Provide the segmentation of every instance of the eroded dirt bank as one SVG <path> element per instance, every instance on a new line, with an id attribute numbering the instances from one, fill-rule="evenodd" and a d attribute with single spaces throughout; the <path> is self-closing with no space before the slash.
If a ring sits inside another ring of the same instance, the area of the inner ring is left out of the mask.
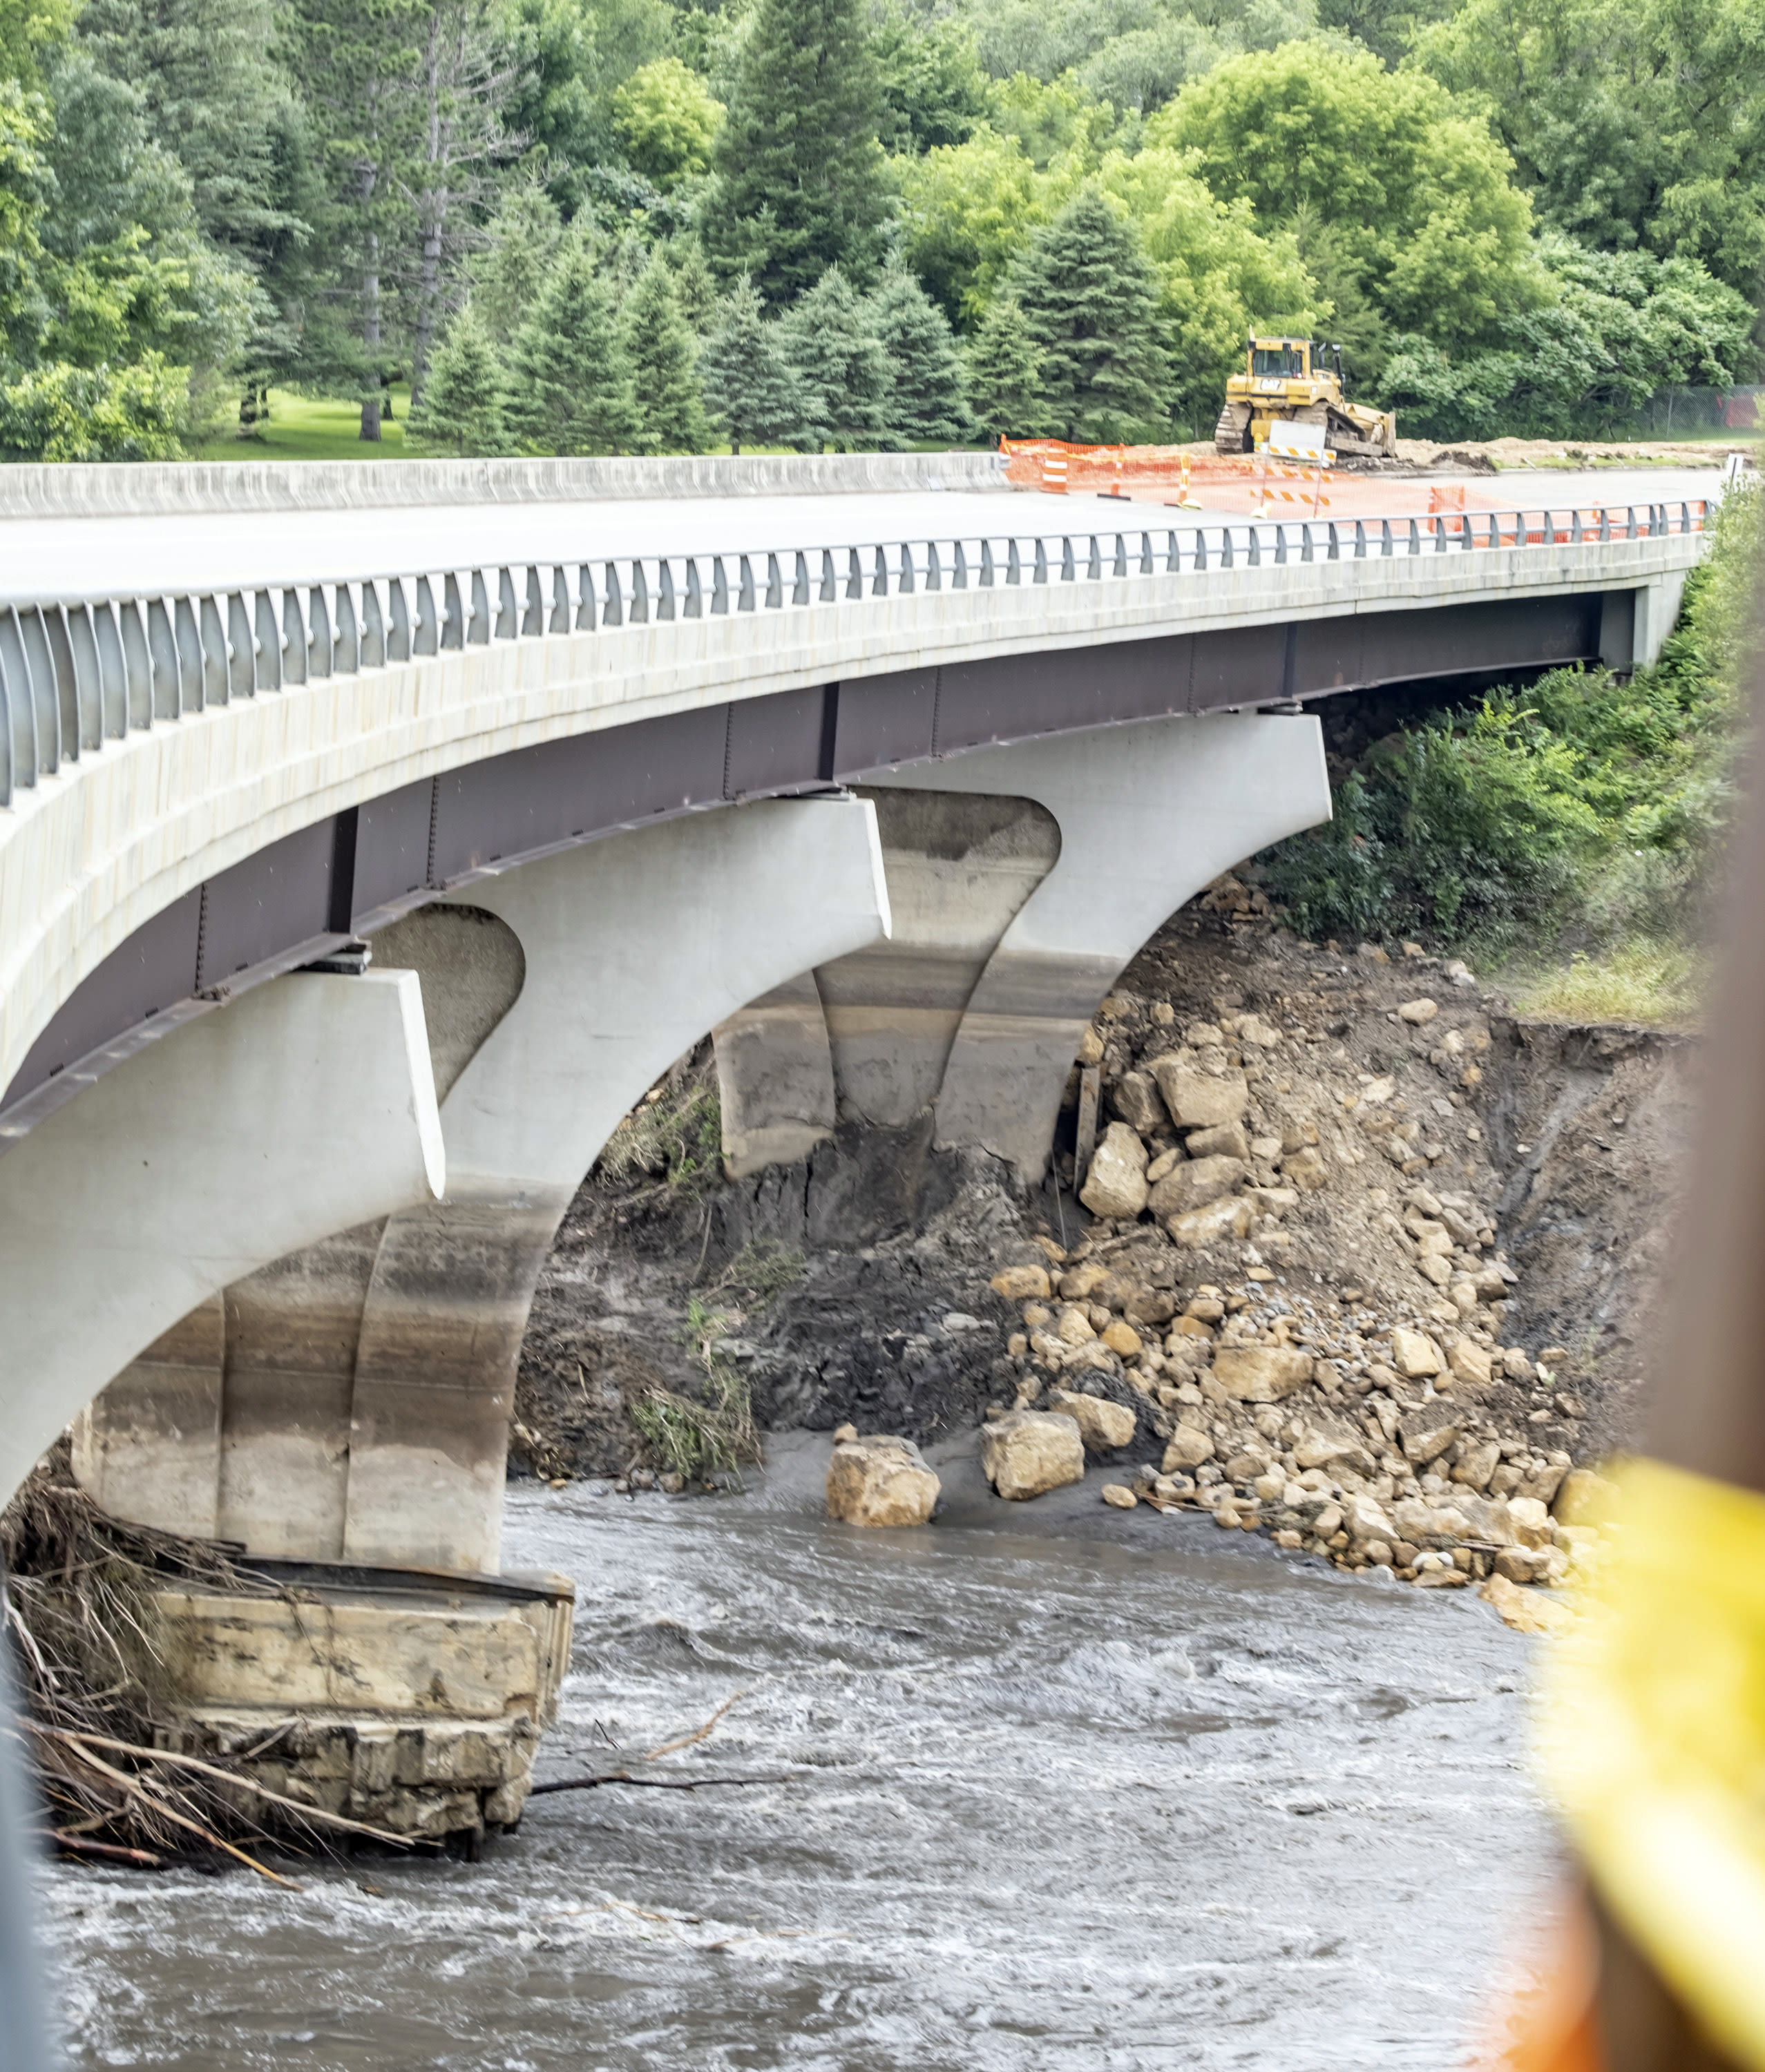
<path id="1" fill-rule="evenodd" d="M 1211 1431 L 1224 1474 L 1228 1444 L 1272 1423 L 1266 1405 L 1192 1399 L 1220 1340 L 1294 1342 L 1316 1357 L 1310 1402 L 1359 1437 L 1368 1484 L 1402 1486 L 1492 1445 L 1500 1464 L 1478 1483 L 1475 1457 L 1450 1486 L 1461 1495 L 1553 1489 L 1567 1464 L 1591 1461 L 1634 1434 L 1696 1054 L 1688 1039 L 1627 1027 L 1573 1028 L 1515 1020 L 1463 970 L 1401 951 L 1306 946 L 1257 915 L 1257 899 L 1228 882 L 1173 918 L 1129 968 L 1096 1024 L 1104 1128 L 1128 1125 L 1165 1193 L 1136 1219 L 1093 1217 L 1071 1193 L 1074 1104 L 1062 1116 L 1063 1188 L 1024 1191 L 995 1160 L 932 1149 L 928 1116 L 903 1132 L 845 1129 L 803 1163 L 725 1185 L 704 1160 L 682 1182 L 642 1170 L 590 1177 L 573 1207 L 541 1285 L 523 1355 L 513 1469 L 553 1478 L 664 1466 L 631 1420 L 648 1392 L 701 1393 L 708 1359 L 747 1379 L 762 1428 L 896 1429 L 924 1441 L 981 1423 L 989 1408 L 1039 1400 L 1057 1381 L 1133 1409 L 1134 1437 L 1111 1457 L 1124 1469 L 1162 1461 L 1179 1423 Z M 1172 1060 L 1246 1087 L 1240 1144 L 1192 1141 L 1186 1159 L 1151 1066 Z M 649 1105 L 704 1136 L 713 1084 L 708 1050 L 677 1066 Z M 1002 1268 L 1042 1266 L 1051 1276 L 1043 1325 L 988 1285 Z M 1460 1429 L 1442 1457 L 1397 1429 L 1438 1397 L 1453 1400 Z M 1098 1285 L 1062 1303 L 1063 1276 L 1090 1264 Z"/>

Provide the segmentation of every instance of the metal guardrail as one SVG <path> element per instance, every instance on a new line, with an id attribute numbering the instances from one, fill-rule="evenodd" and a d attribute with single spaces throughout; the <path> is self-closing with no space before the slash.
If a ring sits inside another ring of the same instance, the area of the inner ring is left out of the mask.
<path id="1" fill-rule="evenodd" d="M 0 607 L 0 808 L 11 807 L 15 791 L 125 734 L 261 693 L 471 647 L 683 619 L 804 608 L 950 589 L 1118 580 L 1285 564 L 1627 540 L 1702 531 L 1709 506 L 1702 501 L 1566 511 L 1467 512 L 1398 520 L 1230 521 L 1198 526 L 962 537 L 796 550 L 508 564 L 204 592 L 46 599 Z"/>

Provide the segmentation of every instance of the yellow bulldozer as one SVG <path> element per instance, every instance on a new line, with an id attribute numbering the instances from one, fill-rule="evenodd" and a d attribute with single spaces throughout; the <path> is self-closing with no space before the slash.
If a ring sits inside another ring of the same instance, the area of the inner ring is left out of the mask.
<path id="1" fill-rule="evenodd" d="M 1381 412 L 1347 401 L 1344 393 L 1341 348 L 1299 339 L 1250 335 L 1245 373 L 1228 378 L 1226 399 L 1216 426 L 1216 446 L 1222 455 L 1251 452 L 1269 439 L 1271 425 L 1284 421 L 1323 426 L 1327 447 L 1339 455 L 1396 457 L 1396 413 Z"/>

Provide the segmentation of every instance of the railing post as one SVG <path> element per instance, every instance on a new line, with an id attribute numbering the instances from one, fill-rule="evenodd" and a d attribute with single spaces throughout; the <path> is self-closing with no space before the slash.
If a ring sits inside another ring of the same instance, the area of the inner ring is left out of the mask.
<path id="1" fill-rule="evenodd" d="M 833 549 L 824 548 L 822 556 L 822 567 L 819 595 L 821 602 L 830 603 L 837 600 L 837 582 Z"/>
<path id="2" fill-rule="evenodd" d="M 1076 579 L 1076 559 L 1070 536 L 1063 536 L 1060 577 L 1063 582 L 1071 582 Z"/>
<path id="3" fill-rule="evenodd" d="M 928 543 L 925 586 L 928 591 L 937 591 L 941 590 L 941 566 L 936 541 L 930 540 Z"/>
<path id="4" fill-rule="evenodd" d="M 730 608 L 730 601 L 726 569 L 724 557 L 720 554 L 714 557 L 713 569 L 713 589 L 711 609 L 714 615 L 726 615 Z"/>
<path id="5" fill-rule="evenodd" d="M 737 610 L 743 612 L 751 612 L 755 610 L 755 586 L 750 557 L 745 553 L 739 557 L 739 585 L 737 599 Z"/>
<path id="6" fill-rule="evenodd" d="M 1390 520 L 1386 519 L 1381 521 L 1380 556 L 1384 558 L 1392 558 L 1394 553 L 1394 544 Z"/>
<path id="7" fill-rule="evenodd" d="M 884 549 L 879 544 L 874 549 L 874 556 L 871 593 L 873 597 L 886 597 L 888 594 L 888 573 Z"/>
<path id="8" fill-rule="evenodd" d="M 1020 585 L 1022 582 L 1022 563 L 1019 546 L 1016 536 L 1009 538 L 1006 581 L 1008 585 Z"/>
<path id="9" fill-rule="evenodd" d="M 605 563 L 606 582 L 602 619 L 603 627 L 616 627 L 623 623 L 623 604 L 617 569 L 615 563 L 610 560 Z M 593 595 L 590 586 L 586 582 L 583 587 L 585 595 Z"/>
<path id="10" fill-rule="evenodd" d="M 1048 581 L 1048 569 L 1045 540 L 1039 535 L 1035 541 L 1035 563 L 1032 579 L 1033 584 L 1045 585 Z"/>
<path id="11" fill-rule="evenodd" d="M 863 579 L 861 558 L 858 549 L 855 546 L 849 549 L 848 569 L 845 594 L 848 601 L 861 600 L 863 594 Z"/>
<path id="12" fill-rule="evenodd" d="M 768 609 L 781 608 L 783 602 L 782 580 L 776 553 L 769 551 L 767 554 L 767 574 L 765 602 Z"/>
<path id="13" fill-rule="evenodd" d="M 1355 536 L 1353 558 L 1367 558 L 1367 540 L 1364 522 L 1358 517 L 1355 522 Z"/>
<path id="14" fill-rule="evenodd" d="M 1180 551 L 1176 528 L 1167 528 L 1166 573 L 1181 574 Z"/>
<path id="15" fill-rule="evenodd" d="M 968 586 L 968 569 L 964 545 L 960 538 L 953 543 L 952 588 L 965 589 Z"/>
<path id="16" fill-rule="evenodd" d="M 703 616 L 703 596 L 697 556 L 689 556 L 685 561 L 685 597 L 682 615 L 685 619 L 697 619 Z"/>
<path id="17" fill-rule="evenodd" d="M 659 560 L 656 615 L 658 621 L 673 621 L 676 617 L 676 594 L 670 559 L 664 556 Z"/>

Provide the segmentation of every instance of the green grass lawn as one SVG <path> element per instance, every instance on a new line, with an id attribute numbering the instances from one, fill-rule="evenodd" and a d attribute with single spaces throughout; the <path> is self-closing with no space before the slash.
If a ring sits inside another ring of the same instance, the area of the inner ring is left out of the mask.
<path id="1" fill-rule="evenodd" d="M 396 384 L 391 393 L 394 415 L 392 422 L 382 421 L 382 439 L 377 446 L 359 438 L 360 413 L 358 402 L 307 397 L 278 389 L 271 390 L 269 421 L 260 421 L 249 437 L 224 436 L 191 447 L 191 458 L 204 460 L 247 460 L 257 458 L 317 459 L 396 458 L 405 454 L 405 427 L 409 405 L 409 388 Z"/>

